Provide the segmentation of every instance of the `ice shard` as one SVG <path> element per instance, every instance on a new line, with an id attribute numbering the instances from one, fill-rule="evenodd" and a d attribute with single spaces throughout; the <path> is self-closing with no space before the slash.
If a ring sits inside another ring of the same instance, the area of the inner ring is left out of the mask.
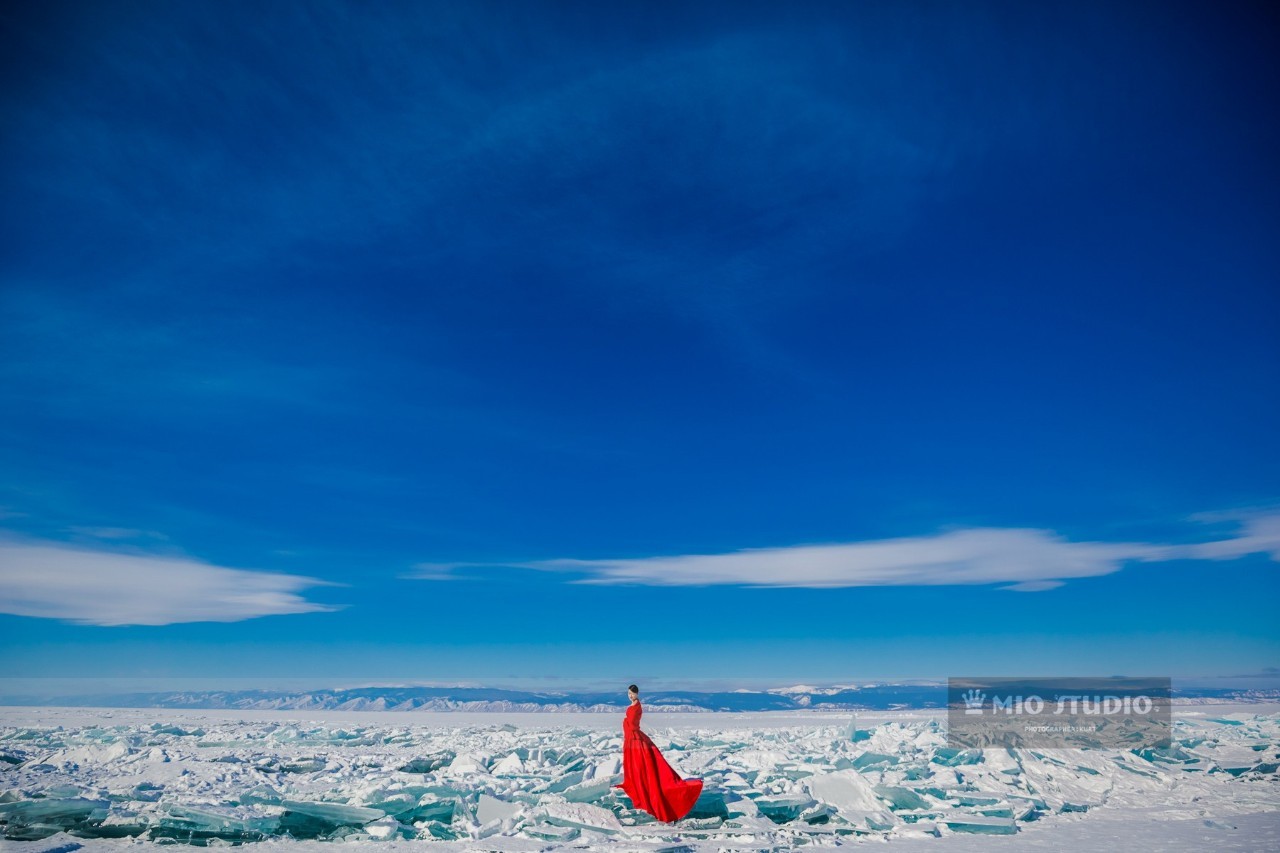
<path id="1" fill-rule="evenodd" d="M 4 821 L 4 837 L 11 840 L 32 840 L 49 836 L 63 830 L 81 830 L 102 822 L 106 818 L 110 804 L 107 800 L 76 798 L 47 798 L 5 803 L 0 803 L 0 820 Z"/>
<path id="2" fill-rule="evenodd" d="M 812 797 L 835 807 L 842 818 L 852 825 L 874 830 L 887 830 L 898 822 L 883 800 L 878 796 L 871 783 L 860 773 L 854 770 L 841 770 L 815 776 L 804 782 Z"/>
<path id="3" fill-rule="evenodd" d="M 550 802 L 543 806 L 539 816 L 543 822 L 568 827 L 611 835 L 616 835 L 622 832 L 623 828 L 617 817 L 610 811 L 602 807 L 584 803 Z"/>
<path id="4" fill-rule="evenodd" d="M 938 822 L 954 832 L 961 833 L 993 835 L 1013 835 L 1017 833 L 1017 827 L 1015 821 L 1010 818 L 1000 817 L 991 817 L 974 814 L 954 814 L 939 818 Z"/>

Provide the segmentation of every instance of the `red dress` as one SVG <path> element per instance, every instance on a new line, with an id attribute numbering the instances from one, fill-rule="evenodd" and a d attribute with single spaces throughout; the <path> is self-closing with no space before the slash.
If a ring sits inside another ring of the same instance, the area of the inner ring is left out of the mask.
<path id="1" fill-rule="evenodd" d="M 624 790 L 636 807 L 645 810 L 663 822 L 673 822 L 687 815 L 702 791 L 703 783 L 701 779 L 683 780 L 662 756 L 656 744 L 638 727 L 642 710 L 638 701 L 628 707 L 624 720 L 623 764 L 624 779 L 622 784 L 613 786 Z"/>

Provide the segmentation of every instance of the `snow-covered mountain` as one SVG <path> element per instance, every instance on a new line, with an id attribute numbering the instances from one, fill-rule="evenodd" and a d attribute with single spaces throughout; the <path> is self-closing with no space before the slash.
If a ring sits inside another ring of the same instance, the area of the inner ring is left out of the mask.
<path id="1" fill-rule="evenodd" d="M 622 691 L 543 692 L 479 686 L 369 686 L 365 687 L 312 691 L 236 690 L 179 691 L 50 697 L 46 696 L 0 697 L 0 704 L 93 707 L 142 707 L 269 710 L 564 712 L 618 713 L 627 703 Z M 747 712 L 802 710 L 815 711 L 838 711 L 945 708 L 946 686 L 938 683 L 879 684 L 822 686 L 802 685 L 764 690 L 738 690 L 715 692 L 681 691 L 646 691 L 643 696 L 646 710 L 696 712 L 728 711 Z M 1280 690 L 1248 690 L 1218 688 L 1175 690 L 1175 703 L 1187 704 L 1223 701 L 1274 701 L 1280 697 Z"/>

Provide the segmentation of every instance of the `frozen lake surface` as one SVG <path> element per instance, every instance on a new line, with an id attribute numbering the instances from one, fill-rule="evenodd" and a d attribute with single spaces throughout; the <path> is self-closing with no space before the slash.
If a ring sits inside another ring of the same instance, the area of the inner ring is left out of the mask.
<path id="1" fill-rule="evenodd" d="M 1169 750 L 957 750 L 946 748 L 944 713 L 926 711 L 722 713 L 645 713 L 642 724 L 680 774 L 705 779 L 704 794 L 689 817 L 673 826 L 656 822 L 610 786 L 621 780 L 621 718 L 619 714 L 176 710 L 166 709 L 0 708 L 0 829 L 6 851 L 134 850 L 160 844 L 248 845 L 256 851 L 332 851 L 335 844 L 372 841 L 389 850 L 752 850 L 819 849 L 891 842 L 895 851 L 1050 850 L 1116 843 L 1143 850 L 1280 850 L 1280 705 L 1248 705 L 1175 707 L 1175 743 Z"/>

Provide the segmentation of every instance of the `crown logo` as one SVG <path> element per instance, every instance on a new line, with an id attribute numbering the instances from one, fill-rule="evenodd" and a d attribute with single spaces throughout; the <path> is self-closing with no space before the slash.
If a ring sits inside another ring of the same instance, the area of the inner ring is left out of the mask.
<path id="1" fill-rule="evenodd" d="M 983 704 L 985 700 L 985 693 L 975 688 L 964 692 L 961 695 L 966 707 L 964 713 L 967 715 L 981 715 L 983 712 Z"/>

